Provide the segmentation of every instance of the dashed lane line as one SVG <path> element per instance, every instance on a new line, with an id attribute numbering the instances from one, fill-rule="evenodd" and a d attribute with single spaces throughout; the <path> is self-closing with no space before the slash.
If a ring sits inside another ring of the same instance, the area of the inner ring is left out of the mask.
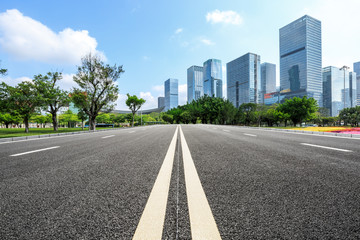
<path id="1" fill-rule="evenodd" d="M 46 148 L 30 151 L 21 153 L 10 155 L 11 156 L 19 156 L 28 154 L 38 152 L 49 150 L 58 148 L 61 146 L 56 146 L 52 147 Z"/>
<path id="2" fill-rule="evenodd" d="M 116 136 L 114 135 L 111 135 L 102 137 L 104 139 Z"/>
<path id="3" fill-rule="evenodd" d="M 326 149 L 339 151 L 344 152 L 353 152 L 352 150 L 348 150 L 344 149 L 336 148 L 325 146 L 311 144 L 305 143 L 299 143 L 302 145 L 314 147 L 318 148 L 322 148 Z"/>
<path id="4" fill-rule="evenodd" d="M 141 217 L 134 235 L 132 240 L 149 240 L 162 239 L 162 235 L 168 197 L 170 181 L 175 153 L 177 139 L 178 129 L 180 127 L 177 127 L 160 170 L 147 202 L 145 208 Z"/>
<path id="5" fill-rule="evenodd" d="M 244 133 L 244 135 L 254 137 L 258 136 L 257 135 Z"/>
<path id="6" fill-rule="evenodd" d="M 203 189 L 198 175 L 189 149 L 180 125 L 180 135 L 184 167 L 184 171 L 187 197 L 190 220 L 191 231 L 192 239 L 197 240 L 201 240 L 205 239 L 210 240 L 216 240 L 221 239 L 215 220 Z"/>

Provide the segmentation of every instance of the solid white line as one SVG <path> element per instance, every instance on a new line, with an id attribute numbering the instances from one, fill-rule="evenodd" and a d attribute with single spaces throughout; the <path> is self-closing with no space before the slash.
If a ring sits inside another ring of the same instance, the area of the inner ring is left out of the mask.
<path id="1" fill-rule="evenodd" d="M 336 148 L 324 146 L 311 144 L 305 143 L 299 143 L 302 145 L 310 146 L 314 147 L 327 149 L 339 151 L 346 152 L 354 152 L 350 150 Z"/>
<path id="2" fill-rule="evenodd" d="M 55 146 L 53 147 L 46 148 L 30 151 L 21 153 L 10 155 L 11 156 L 18 156 L 32 153 L 44 151 L 53 149 L 61 147 L 59 146 Z"/>
<path id="3" fill-rule="evenodd" d="M 244 133 L 244 135 L 254 137 L 258 136 L 256 135 Z"/>
<path id="4" fill-rule="evenodd" d="M 207 240 L 212 239 L 216 240 L 221 239 L 215 220 L 203 189 L 195 166 L 189 149 L 180 125 L 180 134 L 182 150 L 184 167 L 184 171 L 189 213 L 190 219 L 190 223 L 192 239 L 197 240 Z"/>
<path id="5" fill-rule="evenodd" d="M 102 137 L 103 139 L 113 137 L 116 135 L 108 135 L 110 136 L 106 136 Z"/>
<path id="6" fill-rule="evenodd" d="M 142 215 L 132 240 L 159 239 L 162 239 L 162 234 L 166 211 L 170 181 L 175 153 L 178 130 L 178 127 L 177 127 L 158 175 L 149 197 Z"/>

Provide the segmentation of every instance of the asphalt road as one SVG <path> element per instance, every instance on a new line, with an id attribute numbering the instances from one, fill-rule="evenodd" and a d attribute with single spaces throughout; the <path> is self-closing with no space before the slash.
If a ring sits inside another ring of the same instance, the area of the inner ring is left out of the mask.
<path id="1" fill-rule="evenodd" d="M 142 231 L 139 223 L 145 216 L 146 208 L 151 215 L 159 212 L 148 201 L 151 195 L 157 204 L 159 197 L 166 197 L 164 219 L 153 218 L 154 227 L 157 221 L 163 224 L 162 239 L 197 239 L 209 229 L 215 240 L 217 231 L 222 239 L 360 239 L 360 140 L 316 135 L 269 131 L 228 126 L 202 125 L 167 125 L 118 130 L 88 134 L 0 144 L 0 239 L 132 239 L 135 233 Z M 165 190 L 155 191 L 156 183 Z M 166 161 L 173 167 L 162 168 Z M 162 172 L 168 177 L 160 178 Z M 205 221 L 205 229 L 200 226 Z M 170 144 L 174 138 L 176 144 Z"/>

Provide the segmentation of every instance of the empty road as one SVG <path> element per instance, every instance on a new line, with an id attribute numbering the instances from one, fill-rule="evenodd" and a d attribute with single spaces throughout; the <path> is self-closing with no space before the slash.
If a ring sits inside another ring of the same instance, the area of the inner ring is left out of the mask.
<path id="1" fill-rule="evenodd" d="M 360 139 L 261 130 L 229 126 L 200 125 L 159 125 L 49 138 L 43 138 L 18 142 L 0 143 L 0 239 L 360 239 Z"/>

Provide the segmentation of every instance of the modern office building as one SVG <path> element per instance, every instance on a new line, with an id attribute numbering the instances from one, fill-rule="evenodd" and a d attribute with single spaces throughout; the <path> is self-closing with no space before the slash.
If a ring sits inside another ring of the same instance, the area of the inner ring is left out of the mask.
<path id="1" fill-rule="evenodd" d="M 276 65 L 271 63 L 262 63 L 261 66 L 261 89 L 263 94 L 271 93 L 276 92 Z"/>
<path id="2" fill-rule="evenodd" d="M 322 106 L 322 85 L 322 53 L 321 30 L 321 22 L 307 15 L 305 15 L 280 29 L 279 33 L 280 43 L 280 84 L 281 90 L 289 90 L 288 98 L 295 97 L 293 96 L 301 97 L 305 96 L 312 97 L 318 101 L 319 106 Z"/>
<path id="3" fill-rule="evenodd" d="M 246 103 L 263 103 L 263 94 L 261 88 L 261 77 L 260 56 L 252 53 L 248 53 L 228 63 L 227 64 L 227 99 L 232 102 L 234 106 L 238 108 L 241 104 Z"/>
<path id="4" fill-rule="evenodd" d="M 165 111 L 169 110 L 178 106 L 178 80 L 176 79 L 169 78 L 169 79 L 165 81 L 164 85 L 165 103 L 165 107 L 164 111 Z"/>
<path id="5" fill-rule="evenodd" d="M 203 80 L 204 96 L 205 94 L 212 97 L 218 97 L 222 98 L 223 97 L 222 90 L 222 67 L 221 60 L 215 59 L 210 59 L 206 61 L 205 61 L 203 65 Z"/>
<path id="6" fill-rule="evenodd" d="M 203 70 L 204 68 L 200 66 L 191 66 L 191 67 L 187 69 L 187 102 L 189 103 L 195 100 L 195 101 L 204 95 L 203 82 L 204 82 L 203 77 Z"/>
<path id="7" fill-rule="evenodd" d="M 354 107 L 357 106 L 357 76 L 356 72 L 350 72 L 349 75 L 349 87 L 350 91 L 349 95 L 350 99 L 350 107 Z"/>
<path id="8" fill-rule="evenodd" d="M 357 91 L 357 106 L 360 106 L 360 62 L 357 62 L 353 64 L 354 72 L 356 73 L 357 77 L 357 82 L 356 80 L 357 84 L 356 83 Z"/>
<path id="9" fill-rule="evenodd" d="M 330 109 L 330 116 L 337 116 L 342 109 L 351 107 L 355 106 L 356 102 L 356 86 L 352 84 L 352 79 L 356 78 L 356 73 L 348 72 L 347 70 L 341 70 L 336 67 L 328 66 L 330 67 L 323 68 L 323 107 Z M 346 72 L 344 76 L 344 71 Z"/>
<path id="10" fill-rule="evenodd" d="M 158 108 L 164 107 L 165 105 L 165 97 L 158 97 Z"/>

